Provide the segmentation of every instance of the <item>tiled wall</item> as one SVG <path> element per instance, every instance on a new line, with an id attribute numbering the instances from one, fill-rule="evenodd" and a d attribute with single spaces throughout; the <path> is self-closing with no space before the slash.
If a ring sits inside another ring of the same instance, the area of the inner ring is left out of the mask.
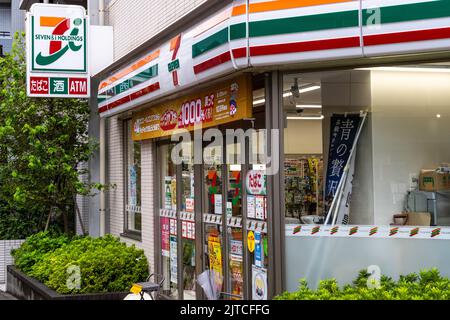
<path id="1" fill-rule="evenodd" d="M 107 150 L 107 183 L 115 185 L 115 188 L 108 192 L 107 197 L 107 211 L 109 208 L 109 227 L 110 233 L 116 236 L 120 236 L 124 230 L 124 204 L 125 198 L 124 171 L 124 167 L 123 126 L 123 121 L 116 116 L 107 119 L 107 135 L 108 139 Z M 137 241 L 124 237 L 120 238 L 129 245 L 134 244 L 138 247 L 144 250 L 150 266 L 150 272 L 154 272 L 154 222 L 153 195 L 154 191 L 153 186 L 153 155 L 154 153 L 151 141 L 150 140 L 142 142 L 141 157 L 141 169 L 142 175 L 141 179 L 142 201 L 142 241 Z"/>
<path id="2" fill-rule="evenodd" d="M 118 59 L 175 22 L 188 13 L 206 1 L 207 0 L 135 0 L 131 1 L 127 0 L 113 0 L 107 5 L 105 19 L 106 24 L 114 27 L 114 60 Z"/>

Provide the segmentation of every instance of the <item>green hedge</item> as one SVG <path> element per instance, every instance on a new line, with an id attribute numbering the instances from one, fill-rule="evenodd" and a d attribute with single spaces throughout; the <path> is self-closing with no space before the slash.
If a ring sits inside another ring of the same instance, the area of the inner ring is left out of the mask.
<path id="1" fill-rule="evenodd" d="M 286 292 L 274 299 L 279 300 L 450 300 L 450 281 L 447 277 L 442 277 L 437 269 L 422 270 L 419 274 L 414 273 L 404 276 L 400 276 L 399 280 L 395 281 L 391 278 L 383 275 L 380 282 L 381 286 L 377 289 L 370 289 L 367 284 L 369 274 L 365 271 L 361 271 L 356 280 L 350 285 L 346 285 L 340 288 L 335 279 L 322 280 L 319 284 L 317 290 L 310 289 L 305 279 L 300 280 L 298 291 L 294 292 Z"/>
<path id="2" fill-rule="evenodd" d="M 77 237 L 70 239 L 64 235 L 56 237 L 46 233 L 39 233 L 28 238 L 23 245 L 12 253 L 17 267 L 28 275 L 35 278 L 61 294 L 77 294 L 111 292 L 127 292 L 133 283 L 143 281 L 148 277 L 148 263 L 143 251 L 138 249 L 134 246 L 127 246 L 117 238 L 110 235 L 101 238 Z M 67 284 L 70 274 L 67 269 L 71 266 L 79 266 L 81 275 L 81 284 L 79 289 L 70 289 Z"/>

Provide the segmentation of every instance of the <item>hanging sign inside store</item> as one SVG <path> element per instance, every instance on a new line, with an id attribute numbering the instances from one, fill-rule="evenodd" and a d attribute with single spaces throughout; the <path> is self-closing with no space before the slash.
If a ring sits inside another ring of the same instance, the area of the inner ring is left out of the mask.
<path id="1" fill-rule="evenodd" d="M 266 176 L 264 171 L 254 170 L 250 170 L 247 174 L 246 180 L 246 184 L 247 192 L 252 195 L 265 195 L 266 193 Z"/>
<path id="2" fill-rule="evenodd" d="M 162 105 L 153 107 L 141 113 L 136 114 L 133 118 L 133 140 L 137 141 L 141 140 L 173 135 L 183 130 L 194 131 L 194 126 L 204 128 L 212 127 L 246 118 L 250 118 L 252 114 L 252 95 L 250 78 L 247 74 L 239 77 L 220 84 L 200 93 L 189 95 Z"/>
<path id="3" fill-rule="evenodd" d="M 85 10 L 82 6 L 70 5 L 42 4 L 33 4 L 26 18 L 27 28 L 27 95 L 31 97 L 72 98 L 90 98 L 90 80 L 88 60 L 88 38 L 89 20 Z"/>

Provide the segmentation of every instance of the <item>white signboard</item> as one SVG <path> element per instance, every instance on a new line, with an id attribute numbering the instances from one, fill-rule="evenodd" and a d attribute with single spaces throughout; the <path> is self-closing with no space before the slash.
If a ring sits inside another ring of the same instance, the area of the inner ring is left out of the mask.
<path id="1" fill-rule="evenodd" d="M 265 172 L 263 171 L 255 170 L 251 170 L 247 173 L 246 182 L 246 186 L 248 194 L 253 195 L 265 195 L 266 193 L 266 179 Z"/>
<path id="2" fill-rule="evenodd" d="M 37 3 L 32 6 L 26 18 L 27 28 L 27 96 L 38 97 L 69 98 L 88 98 L 90 94 L 90 86 L 88 40 L 89 21 L 85 10 L 82 6 L 68 5 L 44 4 Z"/>

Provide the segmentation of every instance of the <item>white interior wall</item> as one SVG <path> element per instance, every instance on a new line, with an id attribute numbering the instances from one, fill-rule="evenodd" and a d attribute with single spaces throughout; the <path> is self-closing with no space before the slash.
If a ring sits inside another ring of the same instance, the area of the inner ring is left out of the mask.
<path id="1" fill-rule="evenodd" d="M 284 132 L 285 154 L 322 154 L 323 150 L 322 145 L 322 122 L 317 120 L 287 120 L 287 127 Z"/>
<path id="2" fill-rule="evenodd" d="M 422 168 L 432 168 L 442 162 L 450 162 L 450 144 L 448 140 L 450 133 L 449 119 L 450 115 L 450 73 L 397 72 L 389 71 L 372 71 L 371 77 L 373 118 L 372 123 L 373 127 L 374 177 L 374 195 L 375 223 L 381 225 L 389 224 L 392 220 L 392 215 L 402 211 L 406 194 L 410 186 L 411 176 L 417 176 Z M 437 118 L 437 114 L 441 114 L 441 118 Z"/>

